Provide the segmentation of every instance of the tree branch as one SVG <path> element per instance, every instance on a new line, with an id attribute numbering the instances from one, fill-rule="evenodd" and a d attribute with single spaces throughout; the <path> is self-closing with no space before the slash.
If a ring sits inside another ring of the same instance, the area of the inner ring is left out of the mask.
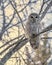
<path id="1" fill-rule="evenodd" d="M 29 41 L 26 39 L 22 39 L 24 40 L 20 40 L 16 43 L 18 44 L 14 46 L 16 47 L 11 48 L 9 52 L 5 54 L 5 56 L 1 59 L 0 64 L 3 63 L 2 65 L 4 65 L 7 61 L 13 54 L 14 53 L 17 51 L 27 43 Z"/>
<path id="2" fill-rule="evenodd" d="M 41 16 L 41 20 L 44 18 L 47 12 L 50 8 L 52 6 L 52 2 L 51 0 L 43 12 Z"/>

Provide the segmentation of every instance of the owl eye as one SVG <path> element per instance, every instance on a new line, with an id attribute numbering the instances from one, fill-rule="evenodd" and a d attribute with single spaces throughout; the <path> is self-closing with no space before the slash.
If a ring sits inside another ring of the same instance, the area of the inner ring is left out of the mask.
<path id="1" fill-rule="evenodd" d="M 37 16 L 34 18 L 39 18 Z"/>
<path id="2" fill-rule="evenodd" d="M 30 17 L 33 18 L 33 16 Z"/>

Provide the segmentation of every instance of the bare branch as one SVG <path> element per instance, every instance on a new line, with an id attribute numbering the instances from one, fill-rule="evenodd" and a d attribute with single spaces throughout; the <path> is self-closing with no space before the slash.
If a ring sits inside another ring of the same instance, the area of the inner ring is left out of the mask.
<path id="1" fill-rule="evenodd" d="M 5 28 L 6 19 L 5 18 L 5 12 L 4 3 L 2 1 L 2 5 L 3 17 L 3 24 L 2 29 L 0 33 L 0 40 L 2 40 L 2 37 L 3 33 L 2 33 Z"/>
<path id="2" fill-rule="evenodd" d="M 22 37 L 23 36 L 25 35 L 20 35 L 20 36 L 10 40 L 11 41 L 8 41 L 0 47 L 0 49 L 5 46 L 9 44 L 11 42 Z"/>
<path id="3" fill-rule="evenodd" d="M 40 9 L 39 16 L 41 13 L 43 8 L 45 3 L 44 4 L 44 0 L 43 1 L 43 2 Z"/>
<path id="4" fill-rule="evenodd" d="M 10 25 L 13 20 L 15 16 L 15 12 L 14 12 L 12 17 L 10 21 L 5 27 L 6 28 Z"/>
<path id="5" fill-rule="evenodd" d="M 42 32 L 41 32 L 36 35 L 35 36 L 35 37 L 39 36 L 39 35 L 49 31 L 52 30 L 52 23 L 51 25 L 42 30 Z"/>
<path id="6" fill-rule="evenodd" d="M 19 18 L 23 28 L 25 30 L 22 19 L 21 18 L 17 10 L 14 6 L 10 0 L 10 3 L 14 9 Z"/>
<path id="7" fill-rule="evenodd" d="M 7 50 L 11 47 L 12 47 L 17 44 L 17 40 L 16 42 L 8 46 L 7 48 L 0 52 L 0 55 L 4 53 L 5 51 L 6 53 L 6 49 Z M 20 39 L 21 41 L 24 37 L 24 36 Z M 18 39 L 18 41 L 19 41 L 19 40 Z"/>
<path id="8" fill-rule="evenodd" d="M 47 12 L 50 8 L 52 6 L 52 2 L 51 0 L 43 12 L 41 16 L 41 20 L 44 18 Z"/>
<path id="9" fill-rule="evenodd" d="M 1 59 L 0 63 L 4 63 L 2 64 L 4 65 L 7 61 L 13 54 L 14 53 L 20 49 L 20 48 L 26 44 L 28 40 L 27 39 L 23 39 L 23 40 L 18 41 L 16 46 L 10 49 L 10 51 Z"/>
<path id="10" fill-rule="evenodd" d="M 41 39 L 52 39 L 52 37 L 41 37 Z"/>

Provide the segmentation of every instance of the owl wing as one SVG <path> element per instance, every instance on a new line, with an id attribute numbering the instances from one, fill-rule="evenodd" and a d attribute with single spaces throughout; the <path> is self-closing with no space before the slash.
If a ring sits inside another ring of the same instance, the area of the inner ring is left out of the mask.
<path id="1" fill-rule="evenodd" d="M 32 36 L 32 32 L 31 27 L 29 22 L 27 22 L 25 26 L 25 29 L 26 37 L 29 38 Z"/>

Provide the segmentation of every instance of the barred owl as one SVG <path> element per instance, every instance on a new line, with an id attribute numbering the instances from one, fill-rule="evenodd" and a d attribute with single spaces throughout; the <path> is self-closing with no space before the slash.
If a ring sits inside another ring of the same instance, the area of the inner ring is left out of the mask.
<path id="1" fill-rule="evenodd" d="M 28 39 L 32 48 L 35 49 L 37 49 L 39 45 L 39 37 L 36 37 L 35 39 L 35 35 L 39 33 L 40 29 L 39 31 L 40 27 L 39 15 L 36 13 L 31 13 L 28 18 L 28 22 L 27 20 L 25 27 L 26 31 L 26 36 Z"/>

